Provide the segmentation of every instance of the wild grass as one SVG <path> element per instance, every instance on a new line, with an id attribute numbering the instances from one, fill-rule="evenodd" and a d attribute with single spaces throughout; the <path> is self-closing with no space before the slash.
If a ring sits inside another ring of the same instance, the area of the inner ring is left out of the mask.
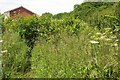
<path id="1" fill-rule="evenodd" d="M 36 42 L 36 44 L 32 51 L 32 59 L 31 57 L 32 64 L 32 68 L 30 72 L 26 73 L 25 74 L 23 70 L 26 63 L 25 55 L 28 48 L 25 43 L 24 40 L 21 40 L 19 35 L 17 32 L 15 33 L 11 31 L 7 30 L 6 31 L 3 36 L 3 46 L 2 50 L 6 50 L 8 51 L 2 54 L 2 59 L 3 67 L 2 69 L 3 73 L 3 77 L 8 78 L 57 78 L 119 78 L 119 66 L 117 56 L 118 52 L 118 47 L 116 42 L 116 38 L 111 38 L 113 35 L 109 31 L 105 31 L 102 33 L 97 29 L 86 26 L 82 26 L 80 31 L 78 35 L 71 35 L 65 30 L 61 31 L 55 35 L 59 35 L 59 38 L 54 35 L 50 35 L 50 41 L 46 41 L 46 39 L 39 36 L 39 38 Z"/>
<path id="2" fill-rule="evenodd" d="M 112 47 L 108 44 L 104 44 L 104 42 L 94 43 L 90 43 L 90 36 L 84 34 L 84 33 L 79 35 L 79 37 L 77 36 L 70 36 L 65 33 L 64 34 L 64 35 L 61 34 L 61 39 L 57 46 L 56 46 L 52 43 L 48 43 L 44 41 L 43 41 L 44 43 L 42 44 L 38 42 L 34 49 L 32 53 L 32 64 L 33 74 L 30 75 L 30 77 L 40 78 L 38 77 L 47 78 L 84 78 L 88 77 L 89 78 L 96 78 L 94 77 L 101 78 L 109 78 L 107 77 L 115 78 L 118 70 L 118 62 L 115 56 L 117 51 L 115 47 Z"/>

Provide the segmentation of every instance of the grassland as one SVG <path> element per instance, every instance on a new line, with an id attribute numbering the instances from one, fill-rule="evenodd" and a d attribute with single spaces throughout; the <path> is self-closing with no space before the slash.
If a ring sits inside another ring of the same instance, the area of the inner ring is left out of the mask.
<path id="1" fill-rule="evenodd" d="M 90 24 L 79 19 L 75 19 L 73 16 L 68 18 L 66 18 L 59 20 L 49 18 L 46 16 L 37 17 L 35 16 L 28 18 L 22 18 L 15 20 L 7 19 L 2 23 L 3 29 L 2 27 L 3 32 L 2 39 L 3 40 L 2 45 L 2 52 L 1 50 L 2 58 L 2 73 L 3 71 L 2 77 L 5 78 L 103 78 L 101 79 L 110 78 L 119 79 L 120 77 L 119 51 L 119 38 L 118 27 L 112 28 L 116 25 L 117 26 L 116 16 L 107 15 L 110 19 L 111 20 L 116 23 L 115 25 L 110 24 L 107 24 L 111 22 L 107 19 L 103 20 L 106 22 L 100 23 L 108 26 L 101 26 L 101 29 L 95 26 L 90 26 Z M 29 57 L 31 65 L 31 69 L 27 71 L 23 71 L 25 70 L 28 59 L 25 55 L 29 52 L 30 55 L 31 53 L 31 57 Z M 30 45 L 29 47 L 29 42 L 34 40 L 35 42 L 32 47 L 32 49 Z M 35 34 L 36 36 L 33 35 Z"/>

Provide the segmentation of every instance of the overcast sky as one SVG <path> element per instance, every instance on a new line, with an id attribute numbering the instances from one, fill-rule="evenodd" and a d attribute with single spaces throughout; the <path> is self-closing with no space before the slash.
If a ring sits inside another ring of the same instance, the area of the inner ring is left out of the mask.
<path id="1" fill-rule="evenodd" d="M 40 15 L 43 13 L 48 12 L 53 13 L 51 14 L 55 14 L 63 12 L 69 12 L 73 10 L 73 6 L 76 4 L 80 4 L 85 0 L 0 0 L 0 12 L 2 13 L 9 10 L 16 8 L 20 6 L 22 6 Z"/>

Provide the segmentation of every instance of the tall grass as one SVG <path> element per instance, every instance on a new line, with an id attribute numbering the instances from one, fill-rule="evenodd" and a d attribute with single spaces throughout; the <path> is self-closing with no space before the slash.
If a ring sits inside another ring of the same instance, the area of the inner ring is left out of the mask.
<path id="1" fill-rule="evenodd" d="M 23 70 L 27 60 L 24 57 L 29 47 L 26 46 L 24 39 L 21 39 L 18 33 L 18 32 L 13 31 L 15 30 L 11 28 L 10 29 L 6 29 L 3 35 L 3 50 L 7 50 L 7 52 L 3 53 L 2 61 L 3 65 L 2 69 L 3 71 L 3 77 L 8 78 L 19 78 L 17 77 L 26 78 L 119 78 L 119 66 L 117 57 L 118 51 L 118 46 L 117 39 L 116 35 L 112 34 L 110 29 L 106 28 L 102 31 L 99 30 L 94 27 L 90 27 L 86 24 L 84 23 L 80 23 L 79 27 L 79 31 L 75 34 L 71 32 L 71 30 L 72 26 L 74 31 L 76 27 L 76 25 L 66 26 L 69 28 L 60 28 L 64 26 L 62 25 L 57 24 L 52 26 L 54 27 L 59 25 L 60 29 L 55 33 L 47 36 L 47 41 L 46 38 L 39 36 L 38 39 L 35 44 L 36 44 L 32 51 L 32 59 L 31 57 L 32 64 L 32 68 L 30 72 L 25 73 Z"/>
<path id="2" fill-rule="evenodd" d="M 116 48 L 114 47 L 112 47 L 108 44 L 103 43 L 105 42 L 99 42 L 98 44 L 88 42 L 91 40 L 89 35 L 84 33 L 79 35 L 79 37 L 77 36 L 70 36 L 67 34 L 63 32 L 62 32 L 60 37 L 61 37 L 60 41 L 58 44 L 58 46 L 55 46 L 54 43 L 47 43 L 46 41 L 42 40 L 43 43 L 41 43 L 37 42 L 37 44 L 34 49 L 32 53 L 33 54 L 32 61 L 32 74 L 28 75 L 31 77 L 40 78 L 38 77 L 45 78 L 83 78 L 87 78 L 85 77 L 92 78 L 96 78 L 94 77 L 103 78 L 113 78 L 118 77 L 118 61 L 117 61 L 115 56 L 116 54 Z M 95 30 L 88 30 L 89 34 Z"/>
<path id="3" fill-rule="evenodd" d="M 25 60 L 24 56 L 27 50 L 27 47 L 25 43 L 23 42 L 25 41 L 20 40 L 20 38 L 18 34 L 10 31 L 6 31 L 4 34 L 3 39 L 2 50 L 4 50 L 2 51 L 7 50 L 6 52 L 2 53 L 2 69 L 3 77 L 6 78 L 11 78 L 18 77 L 22 75 L 22 71 L 26 60 Z"/>
<path id="4" fill-rule="evenodd" d="M 2 55 L 0 51 L 0 77 L 1 79 L 2 75 L 1 77 L 2 73 L 2 68 L 1 70 L 2 66 Z M 3 42 L 2 37 L 2 31 L 0 27 L 0 50 L 1 52 L 2 50 L 2 40 Z M 1 28 L 1 24 L 0 26 Z"/>

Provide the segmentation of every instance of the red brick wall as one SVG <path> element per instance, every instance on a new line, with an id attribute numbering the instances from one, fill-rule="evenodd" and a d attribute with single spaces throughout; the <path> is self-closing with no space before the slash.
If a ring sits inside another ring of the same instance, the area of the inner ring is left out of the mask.
<path id="1" fill-rule="evenodd" d="M 33 13 L 23 8 L 21 8 L 11 11 L 10 12 L 10 17 L 15 18 L 18 16 L 26 17 L 27 16 L 32 16 L 33 14 Z"/>

